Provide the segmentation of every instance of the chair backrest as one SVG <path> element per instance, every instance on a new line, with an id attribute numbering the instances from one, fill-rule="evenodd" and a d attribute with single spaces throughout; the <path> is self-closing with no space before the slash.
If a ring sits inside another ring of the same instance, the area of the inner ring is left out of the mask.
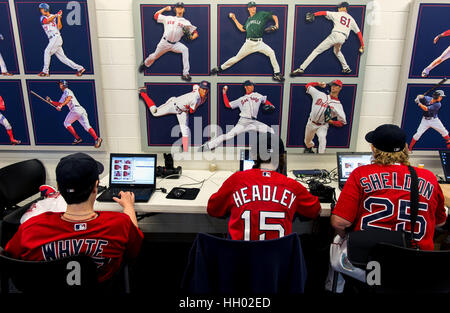
<path id="1" fill-rule="evenodd" d="M 380 263 L 380 267 L 381 285 L 374 287 L 375 291 L 385 293 L 409 293 L 413 292 L 426 293 L 450 293 L 450 251 L 427 251 L 411 249 L 388 244 L 378 244 L 371 252 L 370 259 Z"/>
<path id="2" fill-rule="evenodd" d="M 98 285 L 96 266 L 90 257 L 83 255 L 79 255 L 51 261 L 26 261 L 13 259 L 5 255 L 4 250 L 0 247 L 0 272 L 2 281 L 9 278 L 17 289 L 22 292 L 44 293 L 51 292 L 57 293 L 66 292 L 81 292 L 92 291 L 96 289 Z"/>
<path id="3" fill-rule="evenodd" d="M 24 200 L 34 195 L 39 192 L 39 187 L 45 183 L 46 179 L 46 175 L 45 168 L 41 161 L 35 159 L 15 163 L 0 169 L 0 210 L 11 207 Z"/>
<path id="4" fill-rule="evenodd" d="M 250 294 L 303 293 L 306 280 L 306 267 L 301 248 L 300 241 L 297 234 L 295 233 L 279 239 L 263 241 L 237 241 L 222 239 L 206 234 L 199 234 L 196 239 L 191 250 L 188 263 L 182 283 L 182 290 L 189 293 L 237 294 L 244 293 Z"/>

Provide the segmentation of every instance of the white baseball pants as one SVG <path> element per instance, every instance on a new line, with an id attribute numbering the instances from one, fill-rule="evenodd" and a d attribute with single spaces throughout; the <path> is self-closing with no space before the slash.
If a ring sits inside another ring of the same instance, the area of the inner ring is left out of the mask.
<path id="1" fill-rule="evenodd" d="M 156 112 L 152 112 L 150 109 L 150 111 L 153 116 L 158 117 L 167 115 L 171 114 L 175 114 L 177 118 L 183 138 L 189 136 L 190 131 L 188 125 L 188 116 L 187 112 L 182 111 L 176 106 L 175 101 L 176 97 L 171 97 L 163 104 L 157 107 L 157 108 Z"/>
<path id="2" fill-rule="evenodd" d="M 430 71 L 440 64 L 441 63 L 450 58 L 450 45 L 442 54 L 426 67 L 423 71 L 428 75 Z M 441 62 L 436 62 L 438 60 Z"/>
<path id="3" fill-rule="evenodd" d="M 333 51 L 340 63 L 343 69 L 349 68 L 345 58 L 341 50 L 341 46 L 345 43 L 346 39 L 345 35 L 339 32 L 331 32 L 331 34 L 320 43 L 310 54 L 307 58 L 300 66 L 301 69 L 305 70 L 316 57 L 330 48 L 334 46 Z"/>
<path id="4" fill-rule="evenodd" d="M 155 51 L 146 58 L 144 62 L 145 66 L 149 67 L 160 57 L 166 53 L 170 51 L 176 53 L 182 53 L 183 71 L 183 75 L 188 75 L 190 70 L 189 55 L 189 49 L 183 44 L 179 42 L 172 44 L 168 42 L 162 38 L 158 44 Z"/>
<path id="5" fill-rule="evenodd" d="M 273 134 L 275 133 L 273 129 L 267 125 L 259 121 L 241 117 L 238 122 L 228 133 L 218 136 L 209 142 L 207 144 L 209 149 L 214 149 L 219 146 L 223 142 L 229 140 L 237 136 L 242 133 L 253 131 L 256 131 L 262 133 L 269 133 Z"/>
<path id="6" fill-rule="evenodd" d="M 221 67 L 222 70 L 225 70 L 241 60 L 250 54 L 258 52 L 263 54 L 269 57 L 274 73 L 280 73 L 280 68 L 276 58 L 274 50 L 269 46 L 262 41 L 263 40 L 258 41 L 254 41 L 247 39 L 238 52 L 235 56 L 227 60 Z"/>
<path id="7" fill-rule="evenodd" d="M 1 73 L 5 73 L 8 72 L 6 65 L 2 56 L 0 52 L 0 65 Z"/>
<path id="8" fill-rule="evenodd" d="M 318 153 L 325 153 L 327 141 L 326 137 L 328 131 L 329 125 L 328 123 L 321 125 L 317 125 L 315 124 L 309 119 L 306 125 L 305 129 L 305 133 L 304 142 L 307 148 L 311 148 L 315 146 L 313 140 L 315 136 L 316 134 L 319 142 Z"/>
<path id="9" fill-rule="evenodd" d="M 442 137 L 446 137 L 449 133 L 439 118 L 435 118 L 428 120 L 423 117 L 419 126 L 416 132 L 413 137 L 414 140 L 418 141 L 425 132 L 430 128 L 432 128 L 442 135 Z"/>
<path id="10" fill-rule="evenodd" d="M 78 121 L 87 132 L 91 127 L 88 117 L 87 113 L 84 108 L 76 108 L 72 110 L 71 110 L 66 117 L 64 123 L 64 127 L 66 127 L 71 126 L 74 122 Z"/>
<path id="11" fill-rule="evenodd" d="M 12 128 L 9 122 L 6 118 L 6 117 L 1 114 L 0 115 L 0 124 L 5 127 L 6 130 L 11 130 Z"/>
<path id="12" fill-rule="evenodd" d="M 56 56 L 61 62 L 65 64 L 69 67 L 75 70 L 79 71 L 83 69 L 83 66 L 77 64 L 71 60 L 66 56 L 62 47 L 63 43 L 63 39 L 60 35 L 56 35 L 48 40 L 49 42 L 44 52 L 44 64 L 42 72 L 47 73 L 49 72 L 49 68 L 52 54 Z"/>

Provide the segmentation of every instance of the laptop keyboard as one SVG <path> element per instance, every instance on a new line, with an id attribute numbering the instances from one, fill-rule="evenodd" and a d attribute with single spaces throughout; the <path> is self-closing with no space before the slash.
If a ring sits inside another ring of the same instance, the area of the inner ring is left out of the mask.
<path id="1" fill-rule="evenodd" d="M 128 192 L 133 192 L 135 195 L 135 197 L 145 196 L 148 195 L 149 191 L 149 189 L 145 189 L 137 188 L 139 189 L 127 188 L 112 188 L 109 190 L 110 194 L 114 197 L 117 197 L 121 191 Z"/>

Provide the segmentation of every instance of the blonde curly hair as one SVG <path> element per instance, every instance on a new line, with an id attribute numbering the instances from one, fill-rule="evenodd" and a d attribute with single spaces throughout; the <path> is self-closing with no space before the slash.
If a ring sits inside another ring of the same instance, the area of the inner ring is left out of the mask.
<path id="1" fill-rule="evenodd" d="M 410 165 L 409 158 L 409 154 L 408 145 L 406 144 L 403 150 L 402 150 L 398 152 L 385 152 L 375 148 L 372 144 L 373 158 L 372 164 L 386 165 L 389 165 L 393 164 L 398 163 L 409 166 Z"/>

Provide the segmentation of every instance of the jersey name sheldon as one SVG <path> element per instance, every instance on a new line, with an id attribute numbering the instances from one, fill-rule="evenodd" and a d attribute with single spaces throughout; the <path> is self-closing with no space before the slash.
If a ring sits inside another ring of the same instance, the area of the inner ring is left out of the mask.
<path id="1" fill-rule="evenodd" d="M 290 209 L 296 198 L 296 195 L 290 190 L 285 188 L 278 192 L 278 187 L 269 185 L 252 185 L 251 188 L 247 187 L 244 187 L 238 190 L 233 193 L 233 197 L 236 207 L 238 208 L 244 205 L 259 201 L 271 202 L 286 207 L 284 208 Z"/>

